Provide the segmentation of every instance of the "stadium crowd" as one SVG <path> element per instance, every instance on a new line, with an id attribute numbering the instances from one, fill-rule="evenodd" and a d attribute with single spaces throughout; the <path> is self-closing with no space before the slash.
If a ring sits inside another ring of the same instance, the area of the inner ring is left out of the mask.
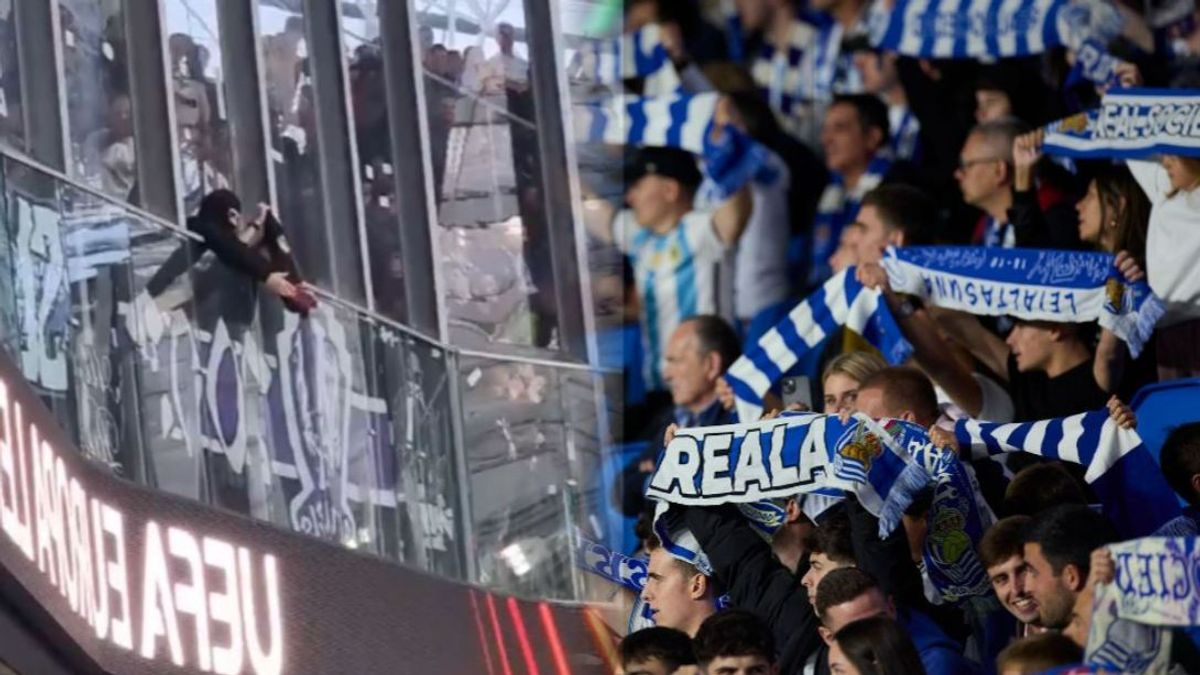
<path id="1" fill-rule="evenodd" d="M 590 235 L 625 254 L 627 321 L 615 331 L 635 336 L 622 364 L 631 383 L 625 442 L 646 444 L 625 470 L 613 497 L 627 516 L 638 517 L 639 550 L 623 552 L 647 560 L 647 575 L 619 652 L 626 675 L 670 673 L 1035 674 L 1084 663 L 1096 586 L 1112 583 L 1119 570 L 1108 547 L 1130 537 L 1116 524 L 1085 465 L 1018 452 L 998 461 L 969 454 L 954 433 L 956 421 L 1035 422 L 1102 410 L 1121 429 L 1136 429 L 1137 418 L 1126 402 L 1152 384 L 1200 375 L 1200 152 L 1068 159 L 1043 150 L 1046 124 L 1097 107 L 1111 88 L 1157 87 L 1200 96 L 1200 15 L 1192 1 L 1115 4 L 1123 28 L 1104 45 L 1114 67 L 1100 84 L 1079 75 L 1079 50 L 1059 46 L 1012 58 L 924 58 L 878 47 L 869 36 L 871 0 L 732 0 L 625 0 L 624 34 L 658 36 L 669 57 L 662 70 L 618 82 L 615 91 L 628 98 L 717 93 L 712 134 L 728 129 L 766 151 L 753 177 L 731 190 L 712 190 L 711 159 L 679 147 L 632 144 L 626 148 L 623 203 L 589 194 L 584 213 Z M 772 328 L 844 270 L 866 289 L 876 290 L 912 352 L 902 364 L 880 352 L 878 343 L 847 328 L 835 329 L 796 363 L 782 370 L 761 403 L 769 420 L 785 408 L 916 423 L 938 444 L 961 455 L 988 525 L 973 547 L 986 572 L 990 594 L 947 600 L 931 585 L 924 543 L 944 522 L 930 522 L 931 490 L 920 492 L 889 536 L 880 536 L 880 519 L 853 495 L 778 498 L 784 521 L 768 542 L 732 504 L 674 505 L 658 518 L 691 532 L 708 558 L 704 569 L 683 559 L 655 534 L 655 501 L 643 497 L 666 447 L 678 430 L 735 423 L 740 396 L 726 373 L 744 354 L 762 353 Z M 1112 265 L 1129 284 L 1145 280 L 1164 308 L 1148 341 L 1136 352 L 1108 325 L 962 313 L 893 289 L 884 258 L 914 245 L 1112 253 Z M 1178 420 L 1158 450 L 1159 475 L 1185 505 L 1178 517 L 1144 528 L 1147 535 L 1200 537 L 1200 423 Z M 1180 627 L 1155 672 L 1200 672 L 1200 649 Z"/>

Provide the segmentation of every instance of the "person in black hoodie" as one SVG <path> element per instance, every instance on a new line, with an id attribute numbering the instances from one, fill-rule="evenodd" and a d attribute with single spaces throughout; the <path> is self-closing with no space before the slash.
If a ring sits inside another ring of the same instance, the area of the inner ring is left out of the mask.
<path id="1" fill-rule="evenodd" d="M 302 282 L 281 225 L 266 205 L 260 205 L 256 220 L 246 220 L 241 213 L 241 202 L 232 191 L 221 189 L 206 195 L 201 201 L 197 214 L 187 220 L 188 229 L 203 239 L 188 241 L 174 251 L 147 282 L 144 293 L 134 306 L 140 306 L 143 330 L 161 309 L 178 307 L 191 300 L 190 317 L 198 330 L 213 335 L 223 323 L 231 343 L 238 344 L 254 321 L 259 284 L 283 301 L 288 310 L 305 316 L 317 303 Z M 246 514 L 250 513 L 246 472 L 233 470 L 227 459 L 204 450 L 204 484 L 201 488 L 214 504 Z M 190 284 L 176 291 L 172 287 L 176 279 L 191 270 Z"/>

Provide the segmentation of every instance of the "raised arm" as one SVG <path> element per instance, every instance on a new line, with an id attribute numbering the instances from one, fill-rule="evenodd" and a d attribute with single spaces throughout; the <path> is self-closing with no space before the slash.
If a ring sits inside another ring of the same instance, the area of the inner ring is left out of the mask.
<path id="1" fill-rule="evenodd" d="M 734 246 L 744 231 L 750 217 L 753 207 L 753 199 L 751 189 L 748 184 L 739 190 L 719 206 L 713 215 L 713 225 L 719 238 L 725 246 Z"/>
<path id="2" fill-rule="evenodd" d="M 891 311 L 906 338 L 914 347 L 914 359 L 923 371 L 960 407 L 970 416 L 975 417 L 981 412 L 983 404 L 982 388 L 969 369 L 953 357 L 953 352 L 942 336 L 937 323 L 925 308 L 915 305 L 912 300 L 894 293 L 888 285 L 886 272 L 877 264 L 868 263 L 857 267 L 857 278 L 867 287 L 880 288 Z"/>

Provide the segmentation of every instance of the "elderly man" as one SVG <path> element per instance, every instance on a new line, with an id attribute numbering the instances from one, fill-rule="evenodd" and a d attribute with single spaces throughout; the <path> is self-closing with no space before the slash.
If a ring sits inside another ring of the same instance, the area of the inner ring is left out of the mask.
<path id="1" fill-rule="evenodd" d="M 699 315 L 684 320 L 673 332 L 667 343 L 663 372 L 674 406 L 651 425 L 650 446 L 640 460 L 626 471 L 622 498 L 623 510 L 629 516 L 638 515 L 644 504 L 644 488 L 660 450 L 666 427 L 673 424 L 683 427 L 708 426 L 733 422 L 734 412 L 724 409 L 717 395 L 717 386 L 725 371 L 740 355 L 740 343 L 732 327 L 721 318 L 711 315 Z"/>

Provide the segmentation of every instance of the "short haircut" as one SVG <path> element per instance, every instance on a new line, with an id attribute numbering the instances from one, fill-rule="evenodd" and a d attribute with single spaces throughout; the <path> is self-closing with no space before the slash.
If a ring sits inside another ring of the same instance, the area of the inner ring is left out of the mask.
<path id="1" fill-rule="evenodd" d="M 977 124 L 971 131 L 969 135 L 980 136 L 988 146 L 995 159 L 1002 160 L 1011 165 L 1013 161 L 1012 147 L 1016 138 L 1030 130 L 1029 125 L 1017 118 L 1009 116 Z"/>
<path id="2" fill-rule="evenodd" d="M 866 380 L 860 383 L 859 391 L 874 388 L 880 389 L 883 395 L 884 403 L 890 411 L 910 410 L 919 417 L 919 422 L 923 424 L 936 420 L 940 413 L 935 390 L 932 383 L 926 375 L 917 369 L 909 367 L 889 367 L 877 372 Z"/>
<path id="3" fill-rule="evenodd" d="M 1039 544 L 1043 556 L 1049 563 L 1055 576 L 1060 575 L 1067 564 L 1074 565 L 1085 579 L 1090 571 L 1090 556 L 1094 550 L 1119 540 L 1119 536 L 1110 522 L 1102 515 L 1086 506 L 1068 504 L 1051 508 L 1030 521 L 1022 533 L 1023 544 Z"/>
<path id="4" fill-rule="evenodd" d="M 832 607 L 850 602 L 873 589 L 882 592 L 876 580 L 867 573 L 855 567 L 847 567 L 831 571 L 822 578 L 817 588 L 815 603 L 815 608 L 819 618 L 824 622 L 828 611 Z"/>
<path id="5" fill-rule="evenodd" d="M 857 563 L 854 554 L 849 516 L 845 509 L 839 509 L 826 517 L 809 533 L 804 537 L 804 546 L 809 553 L 820 553 L 837 563 L 852 565 Z"/>
<path id="6" fill-rule="evenodd" d="M 621 664 L 624 669 L 634 663 L 657 659 L 663 663 L 670 672 L 684 666 L 696 664 L 691 638 L 685 632 L 665 627 L 649 627 L 629 634 L 621 641 L 619 649 Z"/>
<path id="7" fill-rule="evenodd" d="M 878 371 L 888 367 L 888 363 L 877 352 L 861 350 L 841 354 L 831 360 L 826 366 L 822 375 L 822 383 L 833 374 L 842 374 L 860 383 L 864 381 Z"/>
<path id="8" fill-rule="evenodd" d="M 1028 515 L 1015 515 L 999 520 L 985 532 L 978 546 L 980 560 L 984 567 L 988 568 L 1001 564 L 1015 556 L 1023 558 L 1023 531 L 1031 519 Z"/>
<path id="9" fill-rule="evenodd" d="M 755 614 L 744 610 L 729 609 L 710 615 L 699 627 L 692 644 L 697 662 L 703 666 L 720 657 L 758 656 L 773 664 L 776 659 L 773 633 L 769 626 Z"/>
<path id="10" fill-rule="evenodd" d="M 687 319 L 682 323 L 692 326 L 695 331 L 699 351 L 702 356 L 715 351 L 720 358 L 722 371 L 727 370 L 741 355 L 741 344 L 735 331 L 725 320 L 718 316 L 712 315 L 697 315 Z"/>
<path id="11" fill-rule="evenodd" d="M 1168 483 L 1177 494 L 1193 506 L 1200 505 L 1200 496 L 1192 486 L 1192 478 L 1200 472 L 1200 422 L 1193 422 L 1173 428 L 1169 433 L 1162 447 L 1160 457 L 1161 470 Z"/>
<path id="12" fill-rule="evenodd" d="M 924 673 L 925 669 L 909 632 L 895 620 L 885 616 L 875 616 L 852 622 L 841 628 L 834 637 L 846 658 L 861 673 L 870 673 L 874 675 L 911 675 L 915 673 Z"/>
<path id="13" fill-rule="evenodd" d="M 1006 488 L 1002 508 L 1003 513 L 1008 516 L 1017 515 L 1034 516 L 1052 507 L 1066 504 L 1087 505 L 1087 497 L 1082 487 L 1064 466 L 1057 462 L 1043 462 L 1019 470 Z"/>
<path id="14" fill-rule="evenodd" d="M 997 658 L 997 673 L 1009 670 L 1031 673 L 1045 671 L 1059 666 L 1079 663 L 1083 657 L 1083 650 L 1067 637 L 1058 632 L 1048 632 L 1030 636 L 1013 642 L 1000 652 Z"/>
<path id="15" fill-rule="evenodd" d="M 854 107 L 864 134 L 874 127 L 881 132 L 881 137 L 885 142 L 890 136 L 890 125 L 887 107 L 879 97 L 873 94 L 849 94 L 835 96 L 831 105 L 845 104 Z"/>
<path id="16" fill-rule="evenodd" d="M 922 190 L 911 185 L 900 183 L 892 183 L 879 186 L 867 193 L 862 199 L 860 207 L 872 206 L 877 212 L 886 227 L 905 233 L 905 246 L 928 245 L 934 243 L 938 218 L 936 205 Z"/>

